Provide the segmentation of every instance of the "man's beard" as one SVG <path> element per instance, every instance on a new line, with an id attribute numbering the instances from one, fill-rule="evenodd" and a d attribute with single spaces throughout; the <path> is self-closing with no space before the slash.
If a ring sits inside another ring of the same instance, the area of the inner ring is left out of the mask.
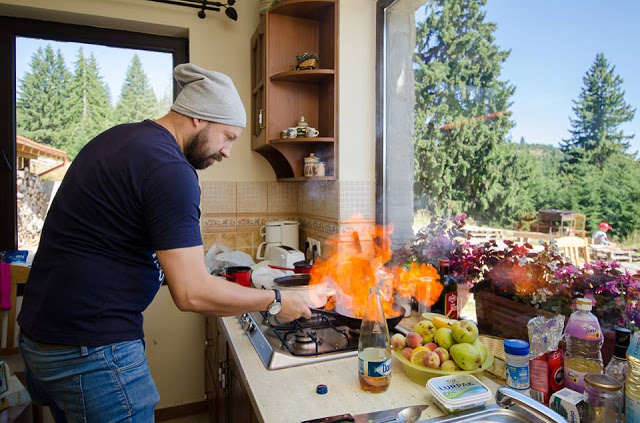
<path id="1" fill-rule="evenodd" d="M 202 170 L 210 166 L 216 161 L 220 161 L 224 158 L 219 152 L 211 155 L 207 154 L 206 146 L 207 142 L 206 128 L 203 128 L 186 143 L 184 151 L 185 158 L 194 168 Z"/>

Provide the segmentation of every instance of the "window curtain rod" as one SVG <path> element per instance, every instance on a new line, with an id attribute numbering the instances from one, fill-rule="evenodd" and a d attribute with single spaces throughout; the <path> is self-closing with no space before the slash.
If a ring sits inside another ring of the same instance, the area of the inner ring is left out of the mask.
<path id="1" fill-rule="evenodd" d="M 161 3 L 188 7 L 200 9 L 197 15 L 203 20 L 206 16 L 205 10 L 214 11 L 219 12 L 224 7 L 226 16 L 235 21 L 238 19 L 237 11 L 232 7 L 235 4 L 236 0 L 228 0 L 227 3 L 222 3 L 217 1 L 199 0 L 148 0 L 151 1 Z"/>

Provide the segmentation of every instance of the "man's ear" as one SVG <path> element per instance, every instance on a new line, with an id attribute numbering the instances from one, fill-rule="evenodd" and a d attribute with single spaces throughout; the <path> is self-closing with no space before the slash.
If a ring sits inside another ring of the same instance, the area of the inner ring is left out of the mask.
<path id="1" fill-rule="evenodd" d="M 199 129 L 200 129 L 203 122 L 203 120 L 196 118 L 192 118 L 192 123 L 194 128 Z"/>

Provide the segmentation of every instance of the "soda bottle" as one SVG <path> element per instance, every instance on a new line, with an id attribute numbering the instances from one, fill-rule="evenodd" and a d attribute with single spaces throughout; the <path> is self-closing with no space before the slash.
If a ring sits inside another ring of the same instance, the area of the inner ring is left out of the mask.
<path id="1" fill-rule="evenodd" d="M 391 346 L 387 323 L 378 290 L 370 287 L 367 303 L 364 312 L 360 331 L 358 349 L 360 386 L 364 391 L 377 393 L 386 391 L 390 383 L 391 375 Z"/>
<path id="2" fill-rule="evenodd" d="M 591 314 L 592 304 L 590 299 L 580 298 L 577 301 L 577 310 L 571 314 L 565 332 L 565 343 L 564 367 L 565 387 L 580 393 L 584 392 L 584 376 L 589 373 L 603 373 L 603 362 L 601 352 L 603 337 L 597 317 Z"/>
<path id="3" fill-rule="evenodd" d="M 633 336 L 628 348 L 626 356 L 629 364 L 629 373 L 626 380 L 625 387 L 625 405 L 626 423 L 636 423 L 640 422 L 640 331 L 637 331 Z"/>
<path id="4" fill-rule="evenodd" d="M 438 300 L 434 309 L 435 312 L 443 314 L 452 319 L 458 319 L 458 300 L 457 283 L 449 276 L 450 264 L 450 260 L 440 260 L 440 281 L 444 286 L 442 293 Z"/>

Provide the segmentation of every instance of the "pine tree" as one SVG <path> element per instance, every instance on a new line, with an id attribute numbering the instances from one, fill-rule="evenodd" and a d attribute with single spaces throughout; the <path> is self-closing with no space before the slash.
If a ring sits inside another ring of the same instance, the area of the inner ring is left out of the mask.
<path id="1" fill-rule="evenodd" d="M 624 100 L 625 93 L 622 89 L 623 80 L 620 76 L 615 74 L 615 66 L 610 66 L 603 53 L 598 53 L 596 57 L 594 63 L 583 78 L 584 85 L 577 101 L 575 99 L 573 110 L 575 117 L 570 120 L 572 127 L 570 131 L 572 137 L 567 140 L 563 140 L 561 147 L 566 156 L 565 167 L 568 169 L 582 160 L 592 163 L 601 168 L 608 157 L 617 152 L 623 153 L 629 148 L 629 142 L 635 135 L 627 135 L 619 128 L 621 124 L 632 120 L 635 114 L 635 109 Z"/>
<path id="2" fill-rule="evenodd" d="M 136 53 L 133 57 L 126 74 L 125 81 L 122 87 L 119 100 L 116 107 L 115 114 L 115 122 L 120 123 L 135 122 L 155 117 L 157 113 L 158 106 L 156 98 L 147 76 L 144 71 L 140 59 Z"/>
<path id="3" fill-rule="evenodd" d="M 529 167 L 511 149 L 507 137 L 512 124 L 506 112 L 515 88 L 500 79 L 501 66 L 511 52 L 499 49 L 492 34 L 497 25 L 485 21 L 485 12 L 481 10 L 487 0 L 434 0 L 426 5 L 426 21 L 418 23 L 415 62 L 416 73 L 415 142 L 415 192 L 419 206 L 426 206 L 432 213 L 453 212 L 465 212 L 482 222 L 512 221 L 525 211 L 519 211 L 516 202 L 523 202 L 515 196 L 523 191 L 519 184 L 526 180 Z M 505 178 L 505 166 L 511 166 L 512 178 Z"/>
<path id="4" fill-rule="evenodd" d="M 44 49 L 39 47 L 32 57 L 30 64 L 30 71 L 19 81 L 18 96 L 16 108 L 18 134 L 44 144 L 48 144 L 60 148 L 64 146 L 67 141 L 65 137 L 69 121 L 64 105 L 67 97 L 66 91 L 71 75 L 66 67 L 60 49 L 56 53 L 51 46 L 47 45 Z"/>
<path id="5" fill-rule="evenodd" d="M 92 53 L 87 60 L 81 47 L 78 52 L 75 64 L 75 73 L 69 85 L 66 109 L 70 119 L 67 150 L 72 159 L 87 142 L 110 126 L 110 118 L 111 110 L 109 90 L 101 75 L 95 58 Z"/>

